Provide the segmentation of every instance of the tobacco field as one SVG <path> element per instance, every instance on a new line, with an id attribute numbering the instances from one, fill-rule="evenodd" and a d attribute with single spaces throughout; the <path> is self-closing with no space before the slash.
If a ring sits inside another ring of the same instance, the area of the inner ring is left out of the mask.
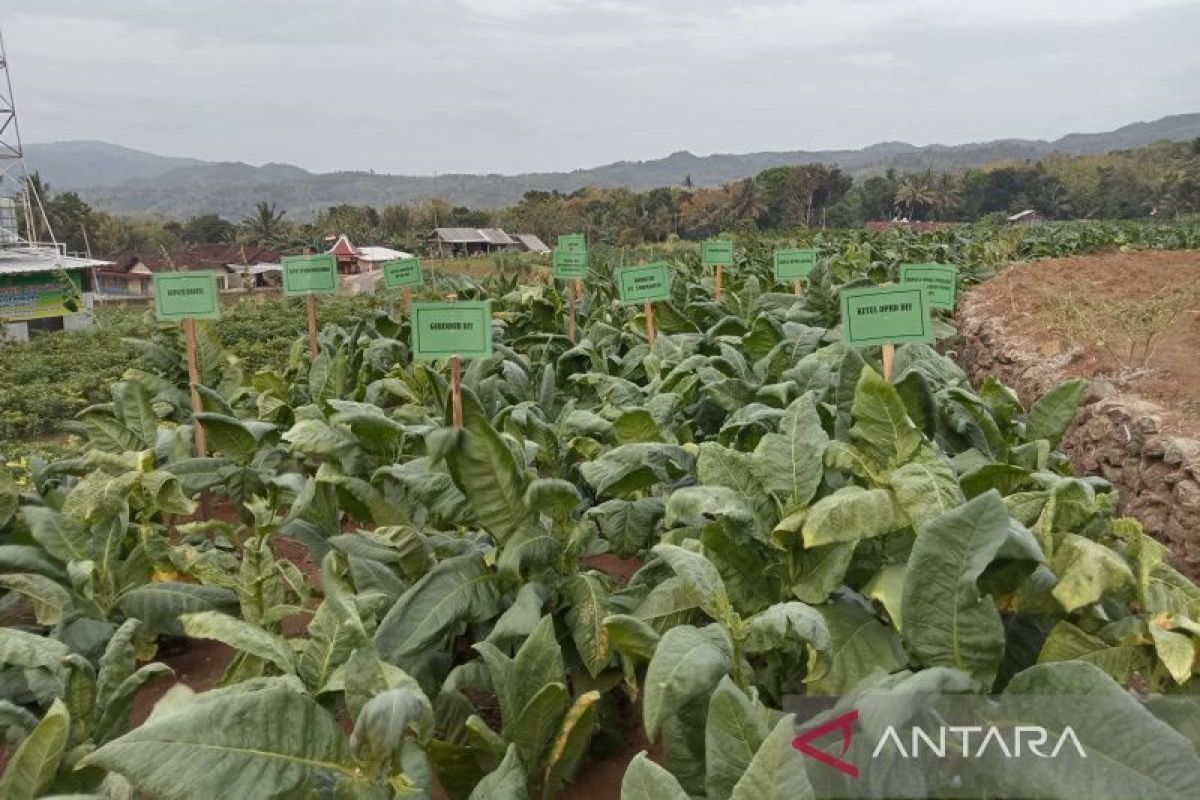
<path id="1" fill-rule="evenodd" d="M 644 254 L 672 262 L 672 301 L 655 305 L 656 342 L 649 347 L 641 307 L 616 303 L 613 272 L 635 254 L 594 252 L 574 343 L 564 335 L 567 289 L 514 274 L 436 277 L 426 291 L 492 301 L 495 356 L 463 364 L 463 427 L 452 427 L 446 365 L 412 360 L 407 319 L 381 294 L 376 309 L 320 331 L 320 356 L 310 361 L 297 315 L 295 345 L 267 368 L 248 370 L 214 324 L 199 325 L 203 412 L 193 414 L 181 336 L 170 324 L 125 343 L 137 360 L 73 421 L 86 448 L 64 461 L 30 460 L 28 476 L 0 476 L 0 721 L 7 740 L 0 798 L 553 798 L 639 730 L 646 746 L 625 768 L 622 798 L 811 798 L 838 795 L 840 775 L 796 754 L 790 697 L 837 697 L 836 707 L 920 693 L 1099 697 L 1123 711 L 1077 732 L 1095 758 L 1086 771 L 1013 771 L 993 776 L 997 786 L 1032 797 L 1097 787 L 1130 797 L 1191 798 L 1200 782 L 1196 650 L 1200 637 L 1200 590 L 1136 520 L 1119 516 L 1114 488 L 1100 477 L 1075 475 L 1058 445 L 1085 396 L 1085 381 L 1066 382 L 1028 406 L 994 379 L 974 389 L 943 346 L 901 345 L 891 382 L 883 379 L 878 348 L 853 349 L 840 342 L 838 288 L 892 279 L 900 261 L 957 263 L 968 286 L 1006 262 L 1120 247 L 1196 248 L 1198 227 L 1079 224 L 1020 231 L 800 235 L 821 257 L 803 296 L 771 282 L 769 241 L 744 237 L 719 302 L 693 248 Z M 176 682 L 139 726 L 129 722 L 138 694 L 171 676 L 160 650 L 209 638 L 238 652 L 215 688 L 199 692 Z M 907 785 L 945 793 L 944 779 L 895 766 Z M 283 541 L 300 544 L 309 566 L 280 554 Z M 195 457 L 194 426 L 203 427 L 211 455 Z M 1162 710 L 1162 696 L 1190 703 L 1191 715 Z M 953 317 L 938 322 L 952 350 Z"/>

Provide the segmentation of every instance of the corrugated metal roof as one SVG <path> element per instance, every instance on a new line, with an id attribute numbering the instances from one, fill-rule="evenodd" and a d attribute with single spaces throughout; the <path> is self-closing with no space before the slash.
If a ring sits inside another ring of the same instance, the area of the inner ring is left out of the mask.
<path id="1" fill-rule="evenodd" d="M 461 244 L 470 243 L 477 243 L 506 246 L 518 243 L 500 228 L 436 228 L 433 235 L 447 243 Z"/>
<path id="2" fill-rule="evenodd" d="M 503 245 L 512 245 L 518 243 L 513 239 L 503 230 L 499 228 L 484 228 L 478 231 L 490 244 Z"/>
<path id="3" fill-rule="evenodd" d="M 375 262 L 411 258 L 412 254 L 386 247 L 380 246 L 366 246 L 358 248 L 358 257 L 362 260 Z"/>
<path id="4" fill-rule="evenodd" d="M 93 259 L 61 255 L 52 248 L 21 247 L 0 249 L 0 275 L 11 274 L 29 274 L 53 272 L 59 269 L 74 270 L 110 266 L 114 262 Z"/>
<path id="5" fill-rule="evenodd" d="M 437 228 L 434 232 L 435 236 L 445 242 L 450 243 L 487 243 L 487 239 L 482 234 L 480 230 L 471 228 Z"/>
<path id="6" fill-rule="evenodd" d="M 531 252 L 540 253 L 548 253 L 552 251 L 538 236 L 531 234 L 515 234 L 512 236 L 516 239 Z"/>

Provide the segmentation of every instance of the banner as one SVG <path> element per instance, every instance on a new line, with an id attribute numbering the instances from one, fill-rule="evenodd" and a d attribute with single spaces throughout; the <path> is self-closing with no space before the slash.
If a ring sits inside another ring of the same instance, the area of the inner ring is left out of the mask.
<path id="1" fill-rule="evenodd" d="M 20 321 L 62 316 L 85 311 L 81 293 L 80 276 L 76 273 L 66 273 L 70 279 L 71 289 L 64 285 L 61 272 L 41 272 L 37 273 L 0 275 L 0 319 L 7 321 Z"/>

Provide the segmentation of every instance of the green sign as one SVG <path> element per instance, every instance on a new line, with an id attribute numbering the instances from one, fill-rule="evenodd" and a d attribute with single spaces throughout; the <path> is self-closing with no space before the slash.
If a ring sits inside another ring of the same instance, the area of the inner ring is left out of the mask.
<path id="1" fill-rule="evenodd" d="M 63 316 L 84 311 L 79 272 L 72 271 L 67 273 L 70 285 L 62 278 L 63 272 L 47 272 L 0 275 L 0 320 L 17 321 Z"/>
<path id="2" fill-rule="evenodd" d="M 956 305 L 957 285 L 957 268 L 950 264 L 902 264 L 900 268 L 902 282 L 922 284 L 928 288 L 930 303 L 933 308 L 954 309 Z"/>
<path id="3" fill-rule="evenodd" d="M 420 258 L 406 258 L 385 262 L 382 267 L 384 287 L 388 289 L 416 286 L 423 284 L 423 276 Z"/>
<path id="4" fill-rule="evenodd" d="M 554 277 L 560 279 L 586 278 L 588 271 L 588 257 L 586 251 L 574 251 L 564 250 L 560 247 L 554 251 L 553 260 Z"/>
<path id="5" fill-rule="evenodd" d="M 816 251 L 812 249 L 782 249 L 774 251 L 774 271 L 775 279 L 782 282 L 807 279 L 816 263 Z"/>
<path id="6" fill-rule="evenodd" d="M 932 329 L 927 291 L 924 285 L 900 283 L 891 285 L 845 289 L 840 292 L 843 337 L 851 346 L 862 346 L 910 342 L 928 342 L 932 340 Z"/>
<path id="7" fill-rule="evenodd" d="M 565 252 L 578 253 L 585 253 L 587 248 L 585 234 L 563 234 L 558 237 L 558 249 Z"/>
<path id="8" fill-rule="evenodd" d="M 411 311 L 413 354 L 414 358 L 420 360 L 441 360 L 456 356 L 463 358 L 486 358 L 492 355 L 491 301 L 461 301 L 457 302 L 414 303 Z"/>
<path id="9" fill-rule="evenodd" d="M 172 321 L 186 319 L 218 319 L 220 315 L 219 298 L 215 271 L 189 271 L 185 272 L 157 273 L 153 277 L 156 318 L 161 321 Z"/>
<path id="10" fill-rule="evenodd" d="M 701 248 L 701 258 L 703 266 L 713 266 L 717 265 L 731 267 L 734 263 L 734 253 L 732 240 L 709 240 L 702 243 Z"/>
<path id="11" fill-rule="evenodd" d="M 618 273 L 618 285 L 621 303 L 629 304 L 667 300 L 670 296 L 671 273 L 669 265 L 663 261 L 620 269 Z"/>
<path id="12" fill-rule="evenodd" d="M 282 261 L 284 294 L 290 296 L 314 293 L 335 293 L 337 288 L 337 275 L 336 260 L 332 254 L 285 257 Z"/>

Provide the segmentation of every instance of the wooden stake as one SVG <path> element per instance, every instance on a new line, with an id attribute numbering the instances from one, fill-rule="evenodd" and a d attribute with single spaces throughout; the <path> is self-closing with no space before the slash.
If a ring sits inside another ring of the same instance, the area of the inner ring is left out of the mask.
<path id="1" fill-rule="evenodd" d="M 452 420 L 454 427 L 461 428 L 463 424 L 463 416 L 461 386 L 461 359 L 457 356 L 452 356 L 450 360 L 451 386 Z"/>
<path id="2" fill-rule="evenodd" d="M 576 342 L 577 332 L 576 309 L 579 288 L 577 279 L 572 284 L 569 294 L 568 334 L 569 339 L 572 343 Z"/>
<path id="3" fill-rule="evenodd" d="M 455 428 L 461 428 L 463 423 L 462 397 L 461 392 L 461 359 L 456 355 L 449 359 L 451 383 L 451 399 L 452 423 Z M 449 293 L 444 296 L 446 301 L 452 303 L 458 301 L 457 293 Z"/>
<path id="4" fill-rule="evenodd" d="M 407 285 L 402 288 L 402 298 L 403 308 L 406 315 L 411 314 L 412 296 L 411 290 Z"/>
<path id="5" fill-rule="evenodd" d="M 720 302 L 722 298 L 722 286 L 723 268 L 719 263 L 715 268 L 715 301 Z"/>
<path id="6" fill-rule="evenodd" d="M 201 381 L 198 360 L 198 345 L 196 336 L 195 319 L 187 318 L 182 321 L 185 338 L 186 357 L 190 386 L 190 394 L 192 409 L 195 414 L 203 411 L 203 406 L 200 394 L 197 388 Z M 203 427 L 197 421 L 194 425 L 195 445 L 197 457 L 202 458 L 206 456 L 206 439 Z"/>
<path id="7" fill-rule="evenodd" d="M 886 343 L 882 345 L 882 360 L 884 377 L 887 382 L 891 383 L 893 379 L 895 352 L 895 345 L 891 343 Z"/>
<path id="8" fill-rule="evenodd" d="M 656 334 L 655 327 L 654 312 L 652 303 L 648 301 L 644 303 L 644 311 L 648 341 L 649 344 L 652 348 L 655 342 Z"/>
<path id="9" fill-rule="evenodd" d="M 319 355 L 317 318 L 316 311 L 316 298 L 314 294 L 308 293 L 305 297 L 306 303 L 307 321 L 309 340 L 310 359 L 315 360 Z"/>
<path id="10" fill-rule="evenodd" d="M 794 294 L 799 297 L 802 293 L 802 280 L 798 279 L 794 281 Z"/>

